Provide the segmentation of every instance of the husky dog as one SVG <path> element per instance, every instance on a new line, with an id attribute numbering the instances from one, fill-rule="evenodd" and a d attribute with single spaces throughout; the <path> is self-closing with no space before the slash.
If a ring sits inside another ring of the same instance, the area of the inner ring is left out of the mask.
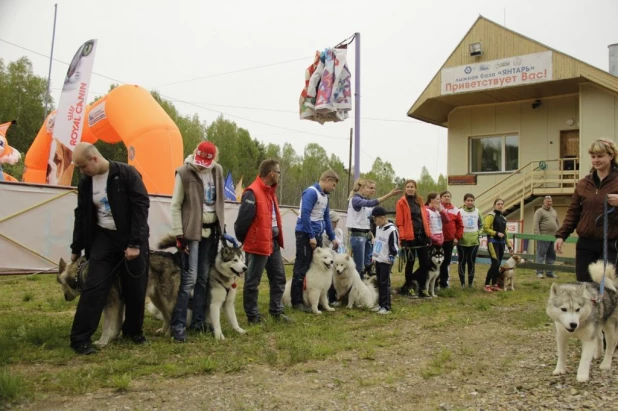
<path id="1" fill-rule="evenodd" d="M 510 288 L 511 291 L 514 291 L 514 287 L 515 267 L 519 264 L 526 261 L 520 256 L 516 255 L 512 255 L 506 263 L 499 267 L 499 275 L 497 279 L 497 286 L 505 291 Z"/>
<path id="2" fill-rule="evenodd" d="M 430 257 L 431 263 L 428 272 L 428 278 L 425 285 L 425 295 L 433 297 L 438 297 L 435 293 L 435 285 L 438 280 L 441 266 L 444 259 L 444 250 L 440 247 L 431 247 L 430 253 Z"/>
<path id="3" fill-rule="evenodd" d="M 147 296 L 161 314 L 163 321 L 163 328 L 158 330 L 168 334 L 173 309 L 176 302 L 181 277 L 180 254 L 160 251 L 151 251 L 149 261 Z M 116 280 L 112 285 L 103 314 L 103 322 L 102 335 L 95 345 L 102 346 L 119 337 L 124 316 L 124 303 L 121 298 L 121 292 L 119 284 Z M 75 262 L 67 264 L 62 258 L 59 263 L 59 273 L 56 279 L 61 286 L 66 300 L 71 301 L 80 295 L 88 274 L 88 263 L 83 255 Z M 174 236 L 168 236 L 159 241 L 158 248 L 161 250 L 175 246 L 176 240 Z"/>
<path id="4" fill-rule="evenodd" d="M 378 294 L 375 286 L 361 280 L 360 276 L 356 269 L 354 261 L 348 254 L 335 254 L 334 259 L 335 274 L 333 278 L 333 282 L 336 292 L 338 302 L 347 297 L 348 303 L 347 308 L 353 308 L 354 305 L 368 308 L 372 308 L 376 306 L 378 302 Z"/>
<path id="5" fill-rule="evenodd" d="M 316 248 L 313 252 L 312 261 L 309 269 L 306 274 L 303 289 L 303 298 L 304 304 L 310 306 L 314 315 L 323 313 L 317 308 L 319 304 L 327 311 L 335 311 L 333 307 L 329 307 L 327 294 L 333 280 L 333 275 L 332 271 L 333 265 L 333 256 L 330 250 L 326 248 Z M 291 280 L 286 283 L 282 299 L 282 303 L 291 307 Z"/>
<path id="6" fill-rule="evenodd" d="M 604 334 L 606 343 L 605 356 L 599 368 L 606 370 L 611 369 L 611 363 L 618 338 L 618 312 L 615 308 L 618 304 L 618 296 L 616 290 L 618 283 L 616 278 L 615 267 L 611 264 L 607 264 L 605 287 L 603 295 L 599 295 L 599 284 L 602 280 L 604 269 L 602 260 L 589 265 L 589 271 L 594 283 L 566 284 L 553 283 L 546 309 L 546 314 L 555 322 L 558 360 L 553 375 L 561 375 L 566 373 L 566 353 L 569 334 L 582 341 L 582 352 L 577 373 L 577 381 L 582 382 L 588 381 L 592 358 L 600 359 L 603 349 L 603 341 L 602 334 Z"/>
<path id="7" fill-rule="evenodd" d="M 214 266 L 211 269 L 209 274 L 210 290 L 210 305 L 209 314 L 214 333 L 214 337 L 219 340 L 225 339 L 221 329 L 221 323 L 220 318 L 222 307 L 233 329 L 240 334 L 244 334 L 247 332 L 239 326 L 235 310 L 235 299 L 237 291 L 237 278 L 243 276 L 247 269 L 244 260 L 243 252 L 240 249 L 224 246 L 217 255 Z"/>

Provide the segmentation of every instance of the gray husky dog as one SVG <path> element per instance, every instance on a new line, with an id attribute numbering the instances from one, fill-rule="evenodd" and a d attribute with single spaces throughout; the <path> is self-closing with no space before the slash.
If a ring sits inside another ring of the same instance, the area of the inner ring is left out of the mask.
<path id="1" fill-rule="evenodd" d="M 219 252 L 216 257 L 215 264 L 211 269 L 209 274 L 210 290 L 210 301 L 209 314 L 214 333 L 214 337 L 219 340 L 225 339 L 221 329 L 220 317 L 222 308 L 225 313 L 233 329 L 240 334 L 244 334 L 247 332 L 239 326 L 235 310 L 235 301 L 237 290 L 237 282 L 238 278 L 243 276 L 247 269 L 243 253 L 240 249 L 225 246 Z"/>
<path id="2" fill-rule="evenodd" d="M 607 264 L 604 294 L 600 295 L 598 286 L 603 277 L 604 268 L 602 260 L 589 265 L 589 271 L 594 282 L 577 284 L 552 284 L 546 312 L 555 323 L 556 331 L 558 362 L 552 375 L 561 375 L 566 373 L 566 353 L 569 335 L 582 341 L 582 352 L 577 373 L 577 382 L 588 382 L 591 363 L 593 358 L 599 359 L 603 351 L 603 333 L 606 341 L 605 355 L 600 367 L 603 371 L 611 369 L 612 358 L 618 341 L 618 295 L 616 289 L 618 285 L 614 265 Z"/>
<path id="3" fill-rule="evenodd" d="M 148 282 L 146 295 L 160 313 L 163 321 L 163 327 L 157 332 L 169 333 L 171 315 L 175 305 L 179 288 L 181 275 L 180 254 L 161 251 L 151 251 L 149 259 Z M 112 286 L 103 313 L 103 324 L 101 338 L 93 344 L 100 346 L 105 346 L 111 341 L 119 337 L 124 317 L 124 303 L 121 297 L 121 292 L 119 282 L 115 281 Z M 61 287 L 66 301 L 72 301 L 80 295 L 88 274 L 88 261 L 82 256 L 75 262 L 67 264 L 62 258 L 59 263 L 59 272 L 57 280 Z M 158 243 L 159 250 L 175 247 L 176 241 L 175 236 L 167 236 Z"/>

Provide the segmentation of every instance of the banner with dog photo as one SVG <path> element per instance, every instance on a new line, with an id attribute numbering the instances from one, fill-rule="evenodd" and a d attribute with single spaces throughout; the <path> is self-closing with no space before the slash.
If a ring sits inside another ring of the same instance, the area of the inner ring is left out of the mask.
<path id="1" fill-rule="evenodd" d="M 75 147 L 81 140 L 82 131 L 87 108 L 87 98 L 95 55 L 97 40 L 89 40 L 79 47 L 70 64 L 66 74 L 53 126 L 53 137 L 48 162 L 47 183 L 57 185 L 70 185 L 73 173 L 72 154 Z"/>

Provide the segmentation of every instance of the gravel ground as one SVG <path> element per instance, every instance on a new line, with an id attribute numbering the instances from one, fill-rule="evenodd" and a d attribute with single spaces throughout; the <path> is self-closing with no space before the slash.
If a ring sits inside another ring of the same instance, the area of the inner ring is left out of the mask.
<path id="1" fill-rule="evenodd" d="M 589 384 L 576 383 L 575 372 L 579 358 L 580 346 L 576 341 L 569 346 L 568 374 L 557 377 L 551 375 L 556 360 L 553 324 L 537 330 L 514 330 L 503 324 L 489 322 L 462 327 L 416 328 L 412 323 L 402 327 L 400 344 L 388 347 L 377 347 L 371 356 L 354 351 L 339 354 L 329 360 L 304 363 L 285 369 L 272 368 L 267 366 L 249 366 L 237 373 L 193 376 L 175 379 L 152 378 L 132 381 L 127 391 L 95 390 L 84 395 L 74 396 L 42 395 L 34 402 L 12 405 L 11 409 L 54 410 L 215 410 L 271 409 L 278 410 L 390 410 L 394 409 L 489 410 L 580 409 L 616 409 L 616 375 L 598 369 L 599 361 L 594 361 Z"/>

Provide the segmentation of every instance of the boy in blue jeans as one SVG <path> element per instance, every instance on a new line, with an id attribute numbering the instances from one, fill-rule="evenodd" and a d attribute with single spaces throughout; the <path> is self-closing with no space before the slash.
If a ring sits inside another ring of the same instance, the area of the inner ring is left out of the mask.
<path id="1" fill-rule="evenodd" d="M 373 249 L 372 259 L 375 263 L 378 286 L 379 300 L 379 305 L 372 310 L 382 315 L 391 314 L 390 274 L 392 266 L 398 253 L 399 236 L 397 227 L 386 219 L 387 210 L 382 207 L 378 206 L 372 210 L 372 215 L 377 226 Z"/>

